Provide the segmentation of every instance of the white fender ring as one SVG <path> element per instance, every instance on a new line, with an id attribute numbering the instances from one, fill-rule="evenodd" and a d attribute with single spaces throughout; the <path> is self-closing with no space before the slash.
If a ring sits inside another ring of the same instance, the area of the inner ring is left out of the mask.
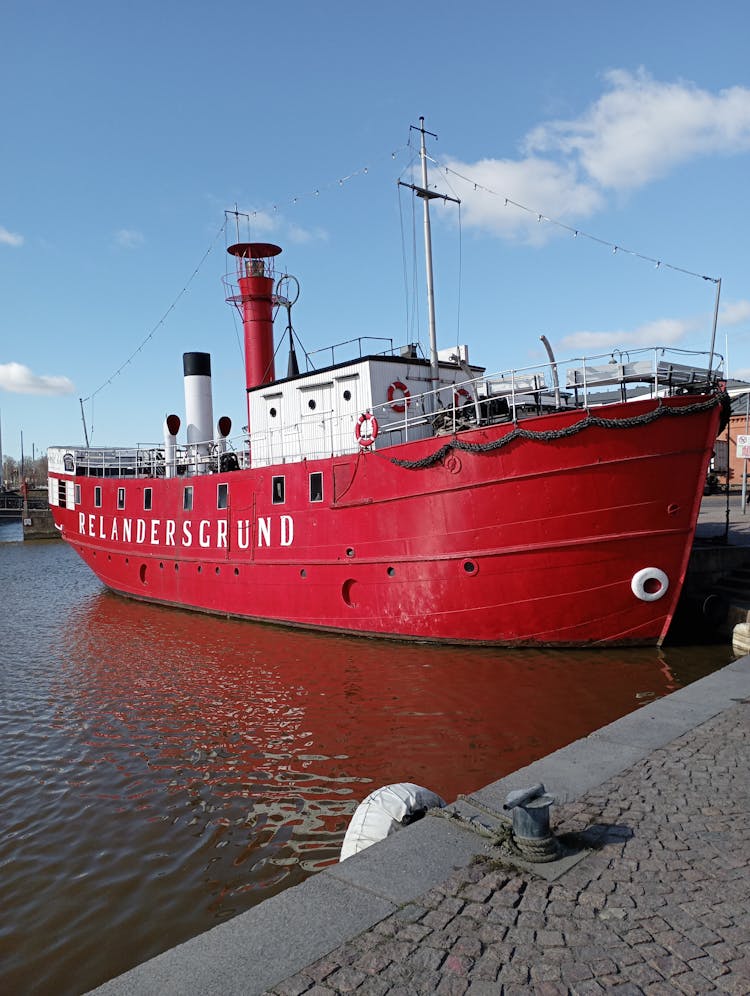
<path id="1" fill-rule="evenodd" d="M 445 803 L 442 798 L 428 789 L 413 783 L 399 783 L 386 786 L 370 793 L 357 808 L 346 831 L 340 855 L 340 862 L 391 835 L 402 828 L 419 819 L 430 809 L 444 807 Z"/>
<path id="2" fill-rule="evenodd" d="M 411 396 L 408 387 L 402 381 L 394 381 L 388 388 L 387 395 L 387 399 L 390 404 L 393 411 L 397 413 L 403 413 L 410 406 Z M 401 395 L 401 399 L 396 398 L 397 392 Z"/>
<path id="3" fill-rule="evenodd" d="M 371 446 L 377 437 L 379 429 L 377 420 L 372 413 L 368 412 L 360 415 L 355 427 L 355 435 L 358 442 L 361 447 L 367 447 Z"/>
<path id="4" fill-rule="evenodd" d="M 666 593 L 669 587 L 669 580 L 665 572 L 655 567 L 647 567 L 635 573 L 631 580 L 631 588 L 635 596 L 642 601 L 649 602 L 661 599 Z"/>

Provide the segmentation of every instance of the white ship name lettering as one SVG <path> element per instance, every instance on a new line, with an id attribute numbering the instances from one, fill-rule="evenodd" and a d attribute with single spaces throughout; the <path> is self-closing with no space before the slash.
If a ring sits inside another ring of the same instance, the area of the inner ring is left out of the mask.
<path id="1" fill-rule="evenodd" d="M 197 545 L 204 549 L 227 549 L 229 545 L 229 522 L 225 519 L 192 521 L 187 519 L 180 523 L 172 519 L 150 519 L 123 517 L 109 517 L 90 513 L 78 512 L 78 523 L 80 535 L 99 540 L 129 544 L 191 548 L 197 539 Z M 294 542 L 294 521 L 291 515 L 284 514 L 277 517 L 268 516 L 258 517 L 255 534 L 255 540 L 258 548 L 275 546 L 290 547 Z M 252 519 L 241 519 L 236 522 L 236 543 L 238 550 L 250 549 L 253 540 Z"/>

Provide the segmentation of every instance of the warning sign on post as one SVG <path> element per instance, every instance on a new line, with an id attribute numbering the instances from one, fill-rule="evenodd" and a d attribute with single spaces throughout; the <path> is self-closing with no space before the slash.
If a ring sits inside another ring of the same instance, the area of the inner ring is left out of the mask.
<path id="1" fill-rule="evenodd" d="M 750 459 L 750 435 L 738 435 L 736 438 L 736 454 L 738 459 Z"/>

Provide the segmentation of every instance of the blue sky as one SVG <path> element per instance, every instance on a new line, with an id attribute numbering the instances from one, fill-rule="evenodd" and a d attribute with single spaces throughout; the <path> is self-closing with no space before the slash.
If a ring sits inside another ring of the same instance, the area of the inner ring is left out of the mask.
<path id="1" fill-rule="evenodd" d="M 251 237 L 284 246 L 282 260 L 302 285 L 293 325 L 308 351 L 361 335 L 427 342 L 426 309 L 412 277 L 413 206 L 396 179 L 416 180 L 409 128 L 422 115 L 439 138 L 428 149 L 441 168 L 434 179 L 462 205 L 433 203 L 438 344 L 469 343 L 471 360 L 494 370 L 542 361 L 539 334 L 546 334 L 560 357 L 655 342 L 707 349 L 714 303 L 714 283 L 636 258 L 625 249 L 723 282 L 717 348 L 728 353 L 730 375 L 750 374 L 750 295 L 747 240 L 750 163 L 750 8 L 746 3 L 648 2 L 433 3 L 422 8 L 393 2 L 214 3 L 131 0 L 129 4 L 6 0 L 2 3 L 0 245 L 0 407 L 4 454 L 19 457 L 21 431 L 26 451 L 82 441 L 81 398 L 94 445 L 129 445 L 160 440 L 164 415 L 183 411 L 182 351 L 203 350 L 212 353 L 215 413 L 244 424 L 243 368 L 233 310 L 224 302 L 225 247 L 237 237 L 221 230 L 227 207 L 251 214 Z M 603 240 L 603 244 L 537 219 L 538 213 Z"/>

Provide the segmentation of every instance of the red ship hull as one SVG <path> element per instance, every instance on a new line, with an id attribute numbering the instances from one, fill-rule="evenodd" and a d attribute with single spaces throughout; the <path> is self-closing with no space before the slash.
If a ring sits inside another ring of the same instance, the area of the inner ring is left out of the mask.
<path id="1" fill-rule="evenodd" d="M 506 423 L 350 455 L 183 478 L 112 478 L 51 472 L 51 490 L 73 479 L 78 500 L 72 507 L 52 506 L 57 528 L 107 587 L 126 596 L 218 614 L 335 631 L 431 641 L 528 646 L 658 644 L 664 639 L 677 603 L 688 562 L 706 470 L 717 433 L 720 407 L 705 396 L 679 396 L 603 406 L 579 432 L 569 430 L 590 417 L 584 409 L 568 410 L 524 420 L 522 438 L 495 445 L 518 428 Z M 322 473 L 323 501 L 310 502 L 309 475 Z M 285 480 L 283 504 L 273 502 L 272 477 L 282 473 Z M 193 486 L 192 510 L 183 512 L 184 484 Z M 217 509 L 217 486 L 226 484 L 227 508 Z M 144 511 L 145 488 L 151 489 L 151 510 Z M 438 461 L 430 459 L 446 442 L 450 444 Z M 658 409 L 659 418 L 642 419 Z"/>

